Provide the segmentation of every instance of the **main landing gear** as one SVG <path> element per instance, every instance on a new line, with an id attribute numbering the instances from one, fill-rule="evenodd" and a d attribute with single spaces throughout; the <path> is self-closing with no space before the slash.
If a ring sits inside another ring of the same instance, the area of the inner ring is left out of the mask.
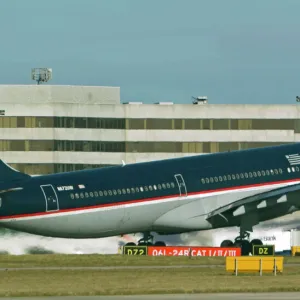
<path id="1" fill-rule="evenodd" d="M 143 233 L 143 238 L 140 239 L 137 244 L 136 244 L 132 242 L 126 244 L 123 246 L 153 246 L 151 245 L 158 246 L 166 246 L 166 244 L 162 241 L 157 241 L 154 243 L 153 239 L 154 237 L 149 233 L 151 232 L 145 232 L 147 233 Z"/>
<path id="2" fill-rule="evenodd" d="M 226 240 L 222 241 L 221 245 L 219 246 L 224 247 L 240 247 L 241 249 L 241 255 L 243 256 L 247 256 L 250 254 L 254 254 L 252 253 L 253 249 L 253 245 L 263 245 L 263 243 L 262 241 L 258 239 L 253 239 L 250 243 L 249 239 L 250 237 L 250 233 L 245 231 L 240 231 L 240 235 L 239 236 L 235 238 L 234 242 L 233 242 L 230 240 Z"/>

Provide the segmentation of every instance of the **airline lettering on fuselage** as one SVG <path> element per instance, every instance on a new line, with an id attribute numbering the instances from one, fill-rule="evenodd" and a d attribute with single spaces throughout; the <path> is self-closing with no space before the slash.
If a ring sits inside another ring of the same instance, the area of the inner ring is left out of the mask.
<path id="1" fill-rule="evenodd" d="M 61 191 L 67 191 L 75 189 L 72 187 L 74 186 L 61 186 L 56 188 L 58 189 L 56 190 Z"/>

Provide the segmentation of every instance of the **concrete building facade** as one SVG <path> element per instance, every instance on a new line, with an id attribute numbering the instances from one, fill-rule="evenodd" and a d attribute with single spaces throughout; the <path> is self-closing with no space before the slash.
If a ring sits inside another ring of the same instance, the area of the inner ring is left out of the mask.
<path id="1" fill-rule="evenodd" d="M 300 141 L 300 109 L 298 105 L 226 105 L 158 103 L 154 104 L 132 103 L 120 103 L 120 87 L 98 87 L 38 85 L 12 86 L 0 86 L 0 158 L 16 169 L 29 174 L 44 174 L 120 164 L 124 161 L 130 163 L 200 154 L 238 150 Z"/>

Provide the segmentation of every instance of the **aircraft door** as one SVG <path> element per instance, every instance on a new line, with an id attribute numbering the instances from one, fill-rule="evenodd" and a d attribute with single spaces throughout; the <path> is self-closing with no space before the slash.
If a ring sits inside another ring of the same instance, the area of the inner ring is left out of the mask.
<path id="1" fill-rule="evenodd" d="M 55 211 L 59 210 L 59 204 L 57 195 L 52 185 L 48 184 L 50 185 L 44 185 L 40 186 L 43 192 L 45 198 L 46 204 L 46 211 Z"/>
<path id="2" fill-rule="evenodd" d="M 174 176 L 177 182 L 179 190 L 180 196 L 184 196 L 185 198 L 187 195 L 187 189 L 185 183 L 185 182 L 182 175 L 181 174 L 178 174 L 174 175 Z"/>

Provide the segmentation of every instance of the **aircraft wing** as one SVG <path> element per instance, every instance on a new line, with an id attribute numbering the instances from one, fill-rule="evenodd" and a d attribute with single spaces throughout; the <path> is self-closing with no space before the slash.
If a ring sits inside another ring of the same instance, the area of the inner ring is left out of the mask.
<path id="1" fill-rule="evenodd" d="M 257 218 L 257 223 L 289 214 L 296 211 L 300 208 L 300 184 L 296 182 L 296 184 L 284 187 L 274 189 L 270 191 L 260 193 L 241 199 L 212 211 L 208 214 L 207 221 L 212 224 L 213 227 L 220 227 L 239 226 L 245 216 Z"/>
<path id="2" fill-rule="evenodd" d="M 5 192 L 9 190 L 12 190 L 21 188 L 24 182 L 32 178 L 31 177 L 30 175 L 19 172 L 6 164 L 1 160 L 0 161 L 0 193 Z"/>

